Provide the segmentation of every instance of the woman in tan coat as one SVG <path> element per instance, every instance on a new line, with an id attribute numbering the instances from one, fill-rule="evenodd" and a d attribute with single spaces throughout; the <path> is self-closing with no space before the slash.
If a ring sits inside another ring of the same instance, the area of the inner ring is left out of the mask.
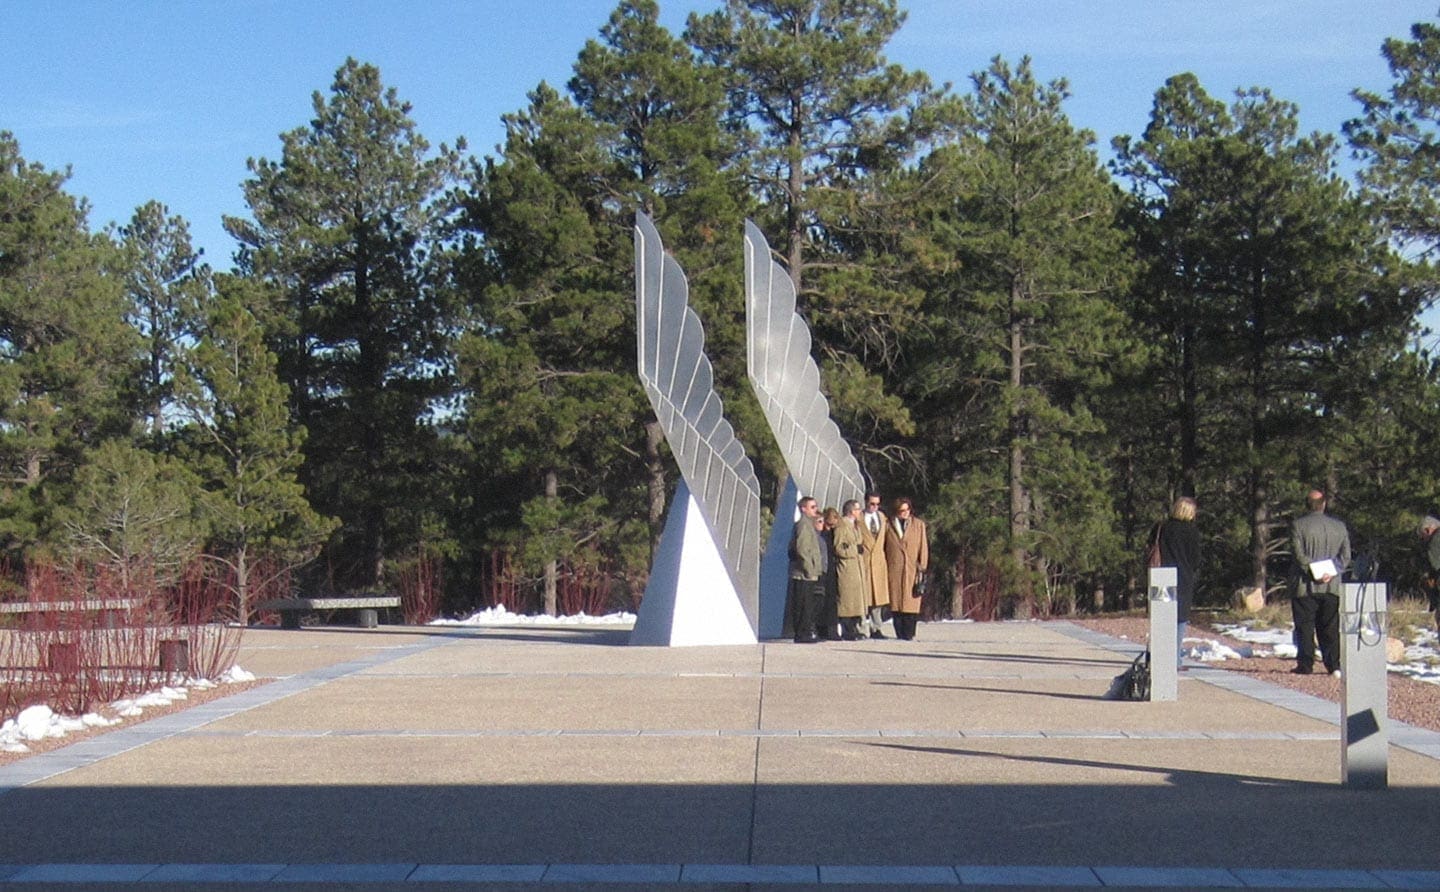
<path id="1" fill-rule="evenodd" d="M 888 572 L 890 602 L 896 636 L 903 640 L 914 640 L 922 603 L 920 594 L 916 592 L 917 581 L 923 577 L 928 568 L 928 536 L 924 521 L 912 515 L 912 504 L 908 498 L 901 498 L 895 502 L 895 516 L 886 529 L 885 554 Z"/>
<path id="2" fill-rule="evenodd" d="M 844 503 L 839 521 L 833 533 L 833 544 L 838 592 L 838 612 L 842 639 L 852 641 L 861 639 L 860 623 L 870 601 L 870 587 L 862 559 L 864 544 L 858 520 L 861 510 L 858 500 L 849 500 Z"/>

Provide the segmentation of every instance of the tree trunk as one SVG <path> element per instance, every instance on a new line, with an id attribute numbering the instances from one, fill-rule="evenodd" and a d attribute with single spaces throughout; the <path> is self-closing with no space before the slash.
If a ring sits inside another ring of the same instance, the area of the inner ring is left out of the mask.
<path id="1" fill-rule="evenodd" d="M 791 99 L 791 125 L 788 137 L 788 162 L 787 253 L 788 271 L 794 285 L 798 308 L 800 303 L 803 257 L 802 253 L 805 231 L 803 206 L 804 170 L 803 117 L 805 113 L 803 98 L 797 92 Z"/>
<path id="2" fill-rule="evenodd" d="M 1012 405 L 1009 421 L 1009 535 L 1012 557 L 1018 569 L 1027 568 L 1029 555 L 1023 540 L 1030 523 L 1028 499 L 1024 482 L 1026 430 L 1027 424 L 1026 413 L 1017 398 L 1023 383 L 1023 323 L 1014 309 L 1019 302 L 1019 282 L 1013 282 L 1011 290 L 1012 308 L 1009 325 L 1009 383 L 1012 395 Z"/>
<path id="3" fill-rule="evenodd" d="M 949 612 L 950 618 L 958 620 L 964 618 L 964 590 L 966 582 L 965 565 L 963 558 L 957 557 L 953 565 L 953 578 L 950 595 Z"/>
<path id="4" fill-rule="evenodd" d="M 390 471 L 385 466 L 385 437 L 383 430 L 386 425 L 405 422 L 384 416 L 379 397 L 383 389 L 388 355 L 382 323 L 377 319 L 374 292 L 370 278 L 370 224 L 366 220 L 355 237 L 354 283 L 355 311 L 361 329 L 358 336 L 360 376 L 354 395 L 360 417 L 359 424 L 362 433 L 363 466 L 374 481 L 386 479 Z M 378 497 L 361 499 L 366 516 L 363 533 L 363 555 L 368 566 L 368 578 L 362 581 L 368 589 L 381 586 L 385 576 L 385 553 L 388 535 L 385 506 Z"/>
<path id="5" fill-rule="evenodd" d="M 1267 591 L 1267 559 L 1269 544 L 1270 515 L 1268 501 L 1268 488 L 1261 469 L 1254 467 L 1251 471 L 1251 557 L 1252 587 L 1262 592 Z"/>
<path id="6" fill-rule="evenodd" d="M 1268 484 L 1265 456 L 1268 440 L 1265 427 L 1268 371 L 1265 348 L 1268 335 L 1268 323 L 1263 286 L 1263 272 L 1256 271 L 1252 275 L 1250 295 L 1249 382 L 1249 442 L 1248 447 L 1252 586 L 1262 592 L 1267 592 L 1266 560 L 1268 549 L 1270 511 Z"/>
<path id="7" fill-rule="evenodd" d="M 241 545 L 237 551 L 235 564 L 237 605 L 237 620 L 240 625 L 245 626 L 249 624 L 249 605 L 250 601 L 249 584 L 249 569 L 247 546 Z"/>
<path id="8" fill-rule="evenodd" d="M 546 563 L 544 570 L 544 612 L 550 616 L 556 616 L 558 611 L 557 596 L 558 570 L 558 562 L 553 559 Z M 545 496 L 552 501 L 558 497 L 558 477 L 554 471 L 548 471 L 545 476 Z"/>
<path id="9" fill-rule="evenodd" d="M 1188 320 L 1182 325 L 1181 338 L 1181 372 L 1180 427 L 1181 465 L 1180 496 L 1196 497 L 1199 457 L 1198 434 L 1198 411 L 1199 389 L 1194 324 Z"/>

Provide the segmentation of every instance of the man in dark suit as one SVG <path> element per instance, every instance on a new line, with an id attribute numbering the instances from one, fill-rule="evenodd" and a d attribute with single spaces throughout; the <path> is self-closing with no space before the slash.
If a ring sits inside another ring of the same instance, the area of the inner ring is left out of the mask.
<path id="1" fill-rule="evenodd" d="M 1351 554 L 1348 530 L 1343 522 L 1326 514 L 1327 498 L 1323 491 L 1316 489 L 1309 492 L 1306 500 L 1308 512 L 1292 522 L 1290 540 L 1294 562 L 1292 597 L 1292 615 L 1294 622 L 1294 638 L 1298 653 L 1294 674 L 1311 674 L 1315 660 L 1317 635 L 1322 659 L 1327 672 L 1338 675 L 1340 667 L 1339 615 L 1343 573 L 1350 563 Z"/>

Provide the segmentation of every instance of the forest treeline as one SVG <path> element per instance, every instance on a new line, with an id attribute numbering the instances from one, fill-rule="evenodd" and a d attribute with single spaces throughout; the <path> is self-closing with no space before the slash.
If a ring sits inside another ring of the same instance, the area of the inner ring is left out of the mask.
<path id="1" fill-rule="evenodd" d="M 894 0 L 784 3 L 726 0 L 675 34 L 660 25 L 654 0 L 622 0 L 598 35 L 581 47 L 564 88 L 540 83 L 511 115 L 495 156 L 470 156 L 463 139 L 432 145 L 374 66 L 350 58 L 272 155 L 252 158 L 226 229 L 241 245 L 227 271 L 211 269 L 191 245 L 186 221 L 151 201 L 126 224 L 92 232 L 84 199 L 66 192 L 66 174 L 26 161 L 11 134 L 0 137 L 0 548 L 16 572 L 39 561 L 79 560 L 164 574 L 202 554 L 230 569 L 242 613 L 257 569 L 294 568 L 296 586 L 314 591 L 388 589 L 407 561 L 443 560 L 449 610 L 476 606 L 494 553 L 505 549 L 539 594 L 562 566 L 604 573 L 624 607 L 639 596 L 677 472 L 635 375 L 632 222 L 648 212 L 686 272 L 730 421 L 749 448 L 772 512 L 786 472 L 743 372 L 742 221 L 758 223 L 794 279 L 834 416 L 878 492 L 912 497 L 931 526 L 936 569 L 960 595 L 980 577 L 1001 581 L 1006 614 L 1055 611 L 1133 590 L 1145 535 L 1175 495 L 1195 494 L 1205 544 L 1199 603 L 1224 603 L 1237 588 L 1276 588 L 1287 575 L 1284 529 L 1312 485 L 1326 488 L 1357 544 L 1401 590 L 1416 585 L 1415 523 L 1439 501 L 1440 377 L 1417 320 L 1437 294 L 1432 255 L 1440 239 L 1440 25 L 1424 21 L 1383 46 L 1394 80 L 1383 94 L 1356 93 L 1355 117 L 1336 133 L 1301 133 L 1296 106 L 1262 87 L 1216 94 L 1185 72 L 1157 86 L 1151 115 L 1104 152 L 1066 117 L 1067 83 L 1038 80 L 1028 59 L 995 59 L 963 86 L 940 85 L 884 56 L 904 14 Z"/>

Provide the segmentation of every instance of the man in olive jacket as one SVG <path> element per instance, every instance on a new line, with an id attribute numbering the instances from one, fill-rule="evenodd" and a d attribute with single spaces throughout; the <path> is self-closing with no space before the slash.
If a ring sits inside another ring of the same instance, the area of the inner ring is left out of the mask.
<path id="1" fill-rule="evenodd" d="M 1317 489 L 1309 492 L 1306 501 L 1309 512 L 1292 522 L 1290 541 L 1294 562 L 1292 597 L 1292 615 L 1294 622 L 1294 640 L 1298 651 L 1297 665 L 1291 672 L 1298 674 L 1312 674 L 1318 635 L 1321 656 L 1327 673 L 1338 674 L 1340 667 L 1339 613 L 1343 573 L 1350 563 L 1351 554 L 1348 530 L 1343 522 L 1325 513 L 1327 501 L 1324 492 Z M 1315 567 L 1317 563 L 1329 560 L 1334 567 Z"/>
<path id="2" fill-rule="evenodd" d="M 795 523 L 789 547 L 790 565 L 790 594 L 794 612 L 794 642 L 799 643 L 813 643 L 818 640 L 817 627 L 821 619 L 823 588 L 822 576 L 826 566 L 821 552 L 822 544 L 815 525 L 820 508 L 813 497 L 802 497 L 798 503 L 801 516 Z"/>

